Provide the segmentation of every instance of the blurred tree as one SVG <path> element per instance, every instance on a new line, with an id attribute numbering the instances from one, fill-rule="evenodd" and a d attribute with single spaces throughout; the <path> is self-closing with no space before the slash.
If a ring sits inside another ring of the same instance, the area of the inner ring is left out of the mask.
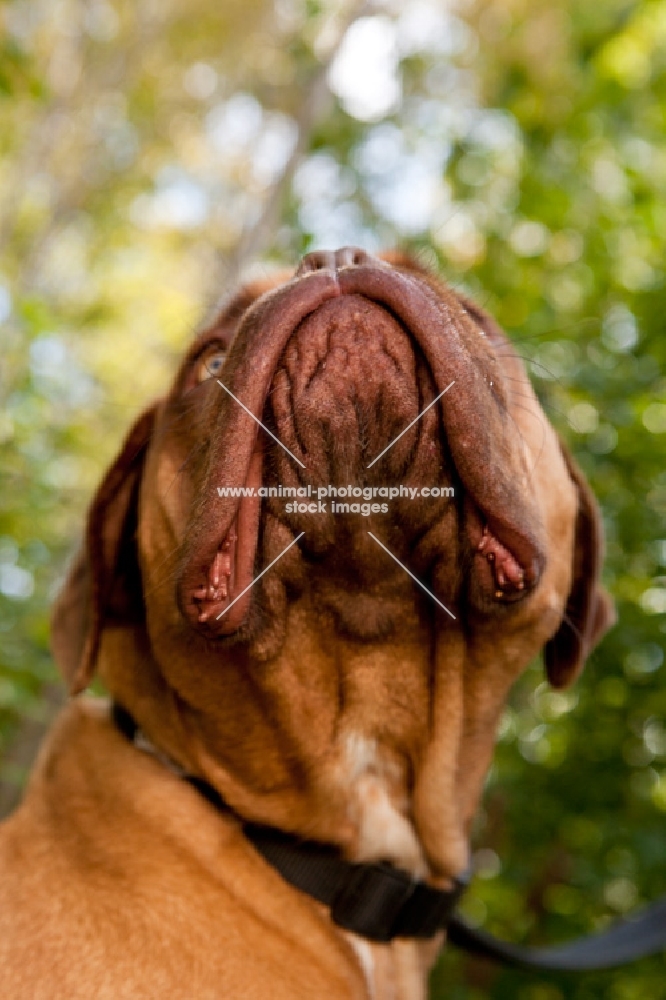
<path id="1" fill-rule="evenodd" d="M 501 726 L 498 750 L 474 837 L 478 877 L 464 907 L 470 918 L 509 938 L 554 940 L 595 929 L 666 890 L 666 690 L 663 660 L 666 602 L 666 477 L 663 460 L 666 427 L 664 233 L 666 221 L 666 0 L 614 0 L 592 5 L 565 0 L 378 1 L 353 21 L 336 53 L 336 37 L 357 10 L 326 0 L 210 3 L 15 0 L 0 5 L 5 34 L 0 46 L 0 318 L 3 322 L 0 532 L 0 751 L 16 718 L 37 713 L 37 691 L 55 676 L 47 653 L 46 606 L 56 573 L 81 521 L 84 502 L 131 416 L 160 386 L 206 303 L 218 299 L 246 263 L 237 247 L 263 258 L 264 269 L 321 245 L 408 246 L 492 310 L 520 346 L 548 414 L 583 466 L 603 504 L 608 538 L 607 582 L 618 603 L 619 623 L 592 658 L 581 681 L 567 693 L 549 691 L 536 664 L 518 684 Z M 549 977 L 502 971 L 449 953 L 433 976 L 433 995 L 455 1000 L 641 1000 L 666 997 L 664 959 L 656 958 L 610 973 Z M 333 51 L 324 101 L 321 66 Z"/>
<path id="2" fill-rule="evenodd" d="M 4 489 L 0 501 L 0 747 L 0 813 L 14 802 L 40 731 L 62 696 L 48 652 L 47 611 L 58 576 L 80 530 L 87 500 L 133 415 L 165 386 L 175 362 L 208 302 L 218 299 L 236 280 L 245 260 L 262 250 L 259 229 L 268 233 L 283 188 L 321 104 L 326 63 L 356 6 L 342 4 L 330 11 L 254 2 L 134 4 L 61 0 L 18 1 L 0 6 L 6 42 L 0 52 L 0 316 L 2 331 L 0 462 Z M 28 720 L 20 739 L 9 748 L 16 719 Z M 256 226 L 264 202 L 264 226 Z"/>

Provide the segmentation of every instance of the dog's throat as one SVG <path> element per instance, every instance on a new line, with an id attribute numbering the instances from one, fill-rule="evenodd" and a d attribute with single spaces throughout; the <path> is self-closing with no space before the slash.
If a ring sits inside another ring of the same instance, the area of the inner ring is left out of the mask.
<path id="1" fill-rule="evenodd" d="M 339 927 L 372 941 L 387 943 L 397 938 L 430 939 L 451 923 L 455 908 L 469 880 L 470 871 L 452 878 L 449 889 L 436 888 L 389 863 L 358 863 L 345 860 L 335 845 L 317 842 L 259 823 L 245 821 L 233 811 L 216 788 L 202 778 L 191 774 L 154 746 L 141 730 L 131 714 L 115 701 L 111 709 L 111 719 L 120 733 L 138 749 L 149 754 L 179 778 L 187 782 L 220 813 L 235 817 L 241 823 L 244 836 L 272 867 L 291 885 L 329 907 L 332 922 Z"/>

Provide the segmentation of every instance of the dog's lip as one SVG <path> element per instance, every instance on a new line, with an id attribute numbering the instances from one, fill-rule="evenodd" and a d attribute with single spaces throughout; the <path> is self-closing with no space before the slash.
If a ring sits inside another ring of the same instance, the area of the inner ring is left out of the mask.
<path id="1" fill-rule="evenodd" d="M 460 330 L 462 307 L 457 310 L 444 300 L 440 301 L 421 278 L 392 268 L 383 262 L 372 261 L 308 271 L 260 299 L 247 311 L 231 346 L 227 363 L 227 387 L 260 422 L 269 388 L 283 350 L 299 323 L 331 298 L 358 293 L 389 311 L 402 323 L 420 347 L 440 389 L 456 380 L 468 399 L 476 392 L 484 413 L 467 410 L 456 399 L 456 393 L 446 393 L 441 402 L 452 457 L 462 481 L 493 535 L 516 559 L 523 573 L 524 587 L 510 597 L 522 597 L 538 583 L 544 564 L 544 548 L 537 536 L 540 524 L 530 498 L 525 498 L 504 471 L 509 454 L 514 465 L 521 460 L 517 449 L 502 441 L 503 454 L 496 456 L 488 447 L 488 434 L 484 432 L 489 412 L 502 423 L 504 418 L 479 369 L 465 350 Z M 234 631 L 243 623 L 252 597 L 251 592 L 218 621 L 212 617 L 201 623 L 191 595 L 201 583 L 202 568 L 208 573 L 240 510 L 238 498 L 218 498 L 214 511 L 207 500 L 204 509 L 207 527 L 192 526 L 196 541 L 186 551 L 179 587 L 179 604 L 193 625 L 221 635 Z M 226 406 L 220 434 L 212 445 L 210 468 L 204 488 L 206 497 L 213 497 L 220 482 L 247 482 L 258 435 L 258 425 L 245 416 L 238 404 L 221 397 L 221 408 Z M 486 481 L 477 452 L 479 441 L 483 442 L 491 465 Z M 243 550 L 255 557 L 259 514 L 252 547 L 242 543 Z M 447 351 L 437 351 L 436 337 L 447 337 Z M 243 577 L 252 569 L 246 561 Z M 493 470 L 500 482 L 492 482 Z M 525 526 L 531 522 L 537 533 Z"/>
<path id="2" fill-rule="evenodd" d="M 328 269 L 305 274 L 257 300 L 246 312 L 230 347 L 223 375 L 226 392 L 220 389 L 220 432 L 211 443 L 208 473 L 203 484 L 204 503 L 197 508 L 187 529 L 177 589 L 177 599 L 181 612 L 194 628 L 210 637 L 227 635 L 237 630 L 244 622 L 252 597 L 249 587 L 252 581 L 258 534 L 259 499 L 252 509 L 246 498 L 219 497 L 216 487 L 225 483 L 247 485 L 251 476 L 252 459 L 258 447 L 259 433 L 258 426 L 272 379 L 282 352 L 297 325 L 328 299 L 341 295 L 336 274 Z M 254 510 L 252 537 L 247 541 L 242 524 L 238 525 L 237 562 L 241 559 L 236 575 L 238 594 L 229 593 L 227 603 L 237 602 L 218 620 L 219 611 L 200 620 L 201 604 L 193 596 L 209 578 L 211 568 L 236 519 L 240 519 L 244 508 Z"/>
<path id="3" fill-rule="evenodd" d="M 536 542 L 525 535 L 519 537 L 515 531 L 495 518 L 486 518 L 484 512 L 479 510 L 476 515 L 467 519 L 467 533 L 475 558 L 480 561 L 479 582 L 488 595 L 504 603 L 513 603 L 526 597 L 539 580 L 544 568 L 544 559 Z"/>
<path id="4" fill-rule="evenodd" d="M 506 417 L 489 387 L 493 380 L 487 378 L 465 353 L 463 337 L 450 337 L 444 367 L 435 340 L 438 330 L 447 335 L 446 323 L 455 328 L 460 322 L 459 314 L 437 298 L 421 278 L 389 268 L 364 264 L 339 271 L 339 283 L 342 294 L 362 294 L 388 309 L 412 335 L 423 353 L 440 391 L 452 382 L 458 383 L 458 390 L 445 393 L 441 403 L 451 456 L 463 484 L 481 514 L 481 519 L 501 544 L 519 564 L 523 575 L 521 588 L 509 588 L 503 596 L 510 599 L 519 599 L 527 595 L 538 583 L 545 565 L 544 545 L 539 536 L 540 520 L 517 475 L 515 484 L 503 473 L 501 453 L 497 459 L 490 452 L 487 473 L 477 455 L 477 449 L 489 439 L 475 408 L 466 411 L 459 403 L 459 392 L 477 396 L 479 401 L 505 424 Z M 516 432 L 512 428 L 507 431 L 507 439 L 498 443 L 506 451 L 510 443 L 508 435 Z M 522 451 L 514 449 L 514 461 L 520 461 Z"/>
<path id="5" fill-rule="evenodd" d="M 254 568 L 259 527 L 260 499 L 256 496 L 241 497 L 231 525 L 219 537 L 218 545 L 211 560 L 193 566 L 181 591 L 182 610 L 186 618 L 202 632 L 213 637 L 228 635 L 236 632 L 246 618 L 251 598 L 250 590 Z M 263 452 L 257 447 L 252 456 L 246 487 L 256 490 L 261 484 Z"/>
<path id="6" fill-rule="evenodd" d="M 206 621 L 218 611 L 223 612 L 229 598 L 229 591 L 233 592 L 235 588 L 237 544 L 238 535 L 237 526 L 234 522 L 219 547 L 207 574 L 208 579 L 193 591 L 193 599 L 199 608 L 198 615 L 198 621 L 202 623 Z"/>

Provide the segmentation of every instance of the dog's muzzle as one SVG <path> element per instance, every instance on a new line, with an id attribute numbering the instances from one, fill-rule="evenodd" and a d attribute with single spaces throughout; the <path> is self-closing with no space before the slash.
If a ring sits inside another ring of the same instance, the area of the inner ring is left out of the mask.
<path id="1" fill-rule="evenodd" d="M 525 455 L 505 403 L 500 358 L 454 294 L 439 290 L 422 276 L 399 270 L 355 248 L 306 255 L 291 282 L 257 299 L 241 319 L 222 373 L 215 429 L 209 445 L 203 507 L 198 507 L 185 544 L 179 587 L 179 607 L 194 626 L 211 638 L 233 634 L 245 623 L 253 596 L 252 581 L 284 550 L 285 542 L 303 535 L 298 548 L 321 559 L 338 549 L 340 524 L 322 520 L 305 525 L 252 498 L 217 497 L 217 486 L 253 488 L 282 482 L 297 486 L 349 483 L 359 486 L 409 481 L 419 485 L 455 478 L 466 500 L 464 530 L 487 600 L 519 601 L 537 585 L 544 563 L 541 521 L 526 483 Z M 390 519 L 406 558 L 413 543 L 443 513 L 440 507 L 427 516 L 412 507 Z M 278 541 L 259 548 L 267 509 L 279 524 Z M 453 558 L 447 541 L 429 564 Z M 398 440 L 374 465 L 369 465 L 394 438 Z"/>

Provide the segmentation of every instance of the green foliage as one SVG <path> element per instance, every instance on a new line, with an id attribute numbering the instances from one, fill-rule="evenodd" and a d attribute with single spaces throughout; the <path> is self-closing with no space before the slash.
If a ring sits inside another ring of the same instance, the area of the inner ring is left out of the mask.
<path id="1" fill-rule="evenodd" d="M 567 0 L 477 0 L 455 8 L 425 2 L 378 9 L 370 29 L 392 39 L 374 106 L 356 106 L 340 72 L 330 74 L 334 97 L 314 125 L 265 258 L 265 266 L 295 259 L 315 244 L 407 245 L 493 311 L 520 348 L 548 414 L 583 466 L 603 507 L 608 543 L 606 582 L 617 602 L 619 620 L 571 692 L 551 692 L 536 664 L 517 686 L 500 729 L 497 754 L 474 835 L 478 876 L 464 907 L 470 917 L 511 940 L 553 941 L 596 929 L 666 890 L 666 690 L 663 656 L 666 603 L 666 425 L 664 235 L 666 225 L 666 4 L 663 0 L 585 4 Z M 165 385 L 171 363 L 200 314 L 202 302 L 223 292 L 219 255 L 229 256 L 284 165 L 313 69 L 330 40 L 333 3 L 165 3 L 148 15 L 150 5 L 35 1 L 30 19 L 19 2 L 0 7 L 9 34 L 0 51 L 0 190 L 2 366 L 0 425 L 0 750 L 17 718 L 34 711 L 41 684 L 53 674 L 47 651 L 46 610 L 55 578 L 82 518 L 86 499 L 132 414 Z M 448 952 L 433 977 L 433 995 L 456 1000 L 656 1000 L 666 996 L 664 960 L 658 957 L 618 971 L 571 978 L 501 971 Z"/>

